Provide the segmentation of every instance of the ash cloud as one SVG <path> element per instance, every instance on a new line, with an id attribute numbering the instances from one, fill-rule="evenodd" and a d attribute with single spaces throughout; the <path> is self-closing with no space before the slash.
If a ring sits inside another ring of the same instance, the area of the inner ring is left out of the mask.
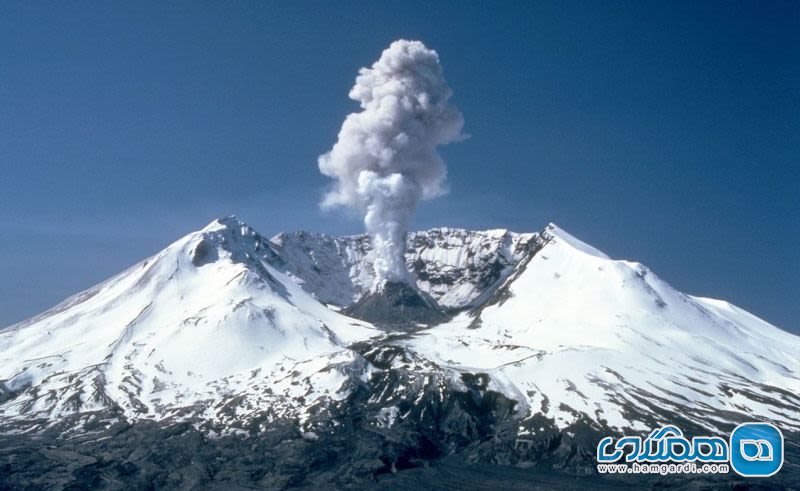
<path id="1" fill-rule="evenodd" d="M 333 149 L 319 157 L 319 168 L 322 173 L 336 180 L 321 202 L 322 208 L 349 207 L 364 212 L 364 224 L 373 241 L 375 253 L 376 286 L 385 281 L 410 281 L 410 275 L 405 264 L 404 253 L 408 229 L 419 200 L 436 198 L 446 192 L 446 166 L 436 147 L 462 139 L 463 117 L 457 108 L 449 102 L 452 92 L 445 80 L 437 53 L 418 41 L 399 40 L 392 43 L 371 67 L 361 69 L 348 97 L 360 103 L 361 111 L 346 116 Z"/>

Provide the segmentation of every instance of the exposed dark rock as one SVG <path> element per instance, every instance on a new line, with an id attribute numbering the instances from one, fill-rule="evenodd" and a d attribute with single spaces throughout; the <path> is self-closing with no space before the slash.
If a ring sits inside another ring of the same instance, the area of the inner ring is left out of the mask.
<path id="1" fill-rule="evenodd" d="M 200 240 L 191 252 L 191 256 L 192 264 L 197 267 L 210 263 L 212 263 L 218 259 L 218 252 L 215 246 L 204 240 Z"/>
<path id="2" fill-rule="evenodd" d="M 433 298 L 408 284 L 399 282 L 386 282 L 374 291 L 365 295 L 357 302 L 343 311 L 346 315 L 367 321 L 380 326 L 395 328 L 413 328 L 420 324 L 429 325 L 440 323 L 446 321 L 448 317 L 438 306 Z"/>

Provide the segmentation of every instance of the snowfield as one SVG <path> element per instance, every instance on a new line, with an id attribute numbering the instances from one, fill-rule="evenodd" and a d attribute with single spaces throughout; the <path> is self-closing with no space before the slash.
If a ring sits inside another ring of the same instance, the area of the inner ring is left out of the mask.
<path id="1" fill-rule="evenodd" d="M 626 414 L 630 406 L 659 405 L 673 410 L 704 426 L 721 411 L 741 412 L 796 428 L 800 423 L 797 400 L 788 394 L 800 394 L 799 359 L 800 339 L 722 301 L 691 297 L 676 291 L 641 264 L 614 260 L 551 224 L 544 232 L 547 243 L 529 262 L 520 265 L 512 281 L 502 287 L 498 296 L 478 311 L 465 313 L 416 337 L 408 343 L 409 348 L 441 364 L 468 371 L 487 371 L 514 388 L 512 393 L 523 394 L 529 406 L 555 419 L 562 426 L 575 421 L 579 414 L 588 414 L 617 428 L 648 429 L 646 422 Z M 776 387 L 786 392 L 786 400 L 777 395 Z"/>
<path id="2" fill-rule="evenodd" d="M 162 418 L 190 405 L 210 406 L 236 390 L 258 387 L 247 383 L 253 373 L 273 374 L 270 384 L 279 387 L 279 373 L 306 370 L 310 376 L 320 369 L 310 360 L 353 359 L 346 346 L 381 333 L 363 322 L 342 316 L 322 305 L 282 273 L 257 258 L 259 251 L 267 245 L 252 229 L 232 219 L 219 221 L 170 245 L 164 251 L 100 285 L 69 300 L 39 317 L 0 332 L 0 378 L 8 392 L 25 391 L 0 407 L 0 417 L 57 417 L 77 411 L 87 411 L 118 404 L 129 418 Z M 315 377 L 315 392 L 334 395 L 342 382 L 335 377 Z"/>
<path id="3" fill-rule="evenodd" d="M 406 261 L 421 291 L 430 295 L 449 316 L 449 321 L 412 332 L 394 333 L 341 313 L 365 294 L 374 280 L 370 243 L 366 236 L 336 237 L 300 232 L 267 239 L 231 216 L 179 240 L 156 255 L 32 319 L 0 331 L 0 422 L 27 422 L 45 427 L 67 416 L 109 409 L 132 422 L 141 419 L 210 421 L 223 425 L 249 418 L 296 418 L 300 425 L 322 405 L 345 399 L 352 391 L 382 377 L 387 369 L 375 360 L 387 353 L 405 352 L 400 358 L 393 354 L 386 366 L 404 366 L 420 377 L 413 383 L 443 392 L 447 386 L 459 388 L 465 374 L 488 376 L 490 388 L 515 401 L 521 435 L 536 431 L 535 418 L 545 418 L 561 429 L 583 420 L 600 427 L 646 431 L 671 413 L 710 430 L 740 419 L 772 421 L 784 428 L 800 429 L 800 339 L 724 301 L 689 296 L 676 291 L 641 264 L 612 259 L 552 224 L 540 233 L 518 234 L 502 230 L 479 232 L 444 228 L 410 234 Z M 375 394 L 371 400 L 387 402 L 376 425 L 390 427 L 405 416 L 396 403 L 404 399 L 402 384 L 391 394 Z"/>

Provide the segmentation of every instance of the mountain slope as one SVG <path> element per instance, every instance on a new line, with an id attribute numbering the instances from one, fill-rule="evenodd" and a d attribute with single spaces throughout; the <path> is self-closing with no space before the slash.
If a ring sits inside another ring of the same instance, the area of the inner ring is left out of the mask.
<path id="1" fill-rule="evenodd" d="M 0 418 L 58 417 L 68 414 L 118 406 L 127 418 L 164 418 L 191 407 L 193 412 L 209 410 L 207 417 L 216 418 L 215 408 L 232 393 L 262 395 L 253 379 L 256 372 L 315 371 L 328 365 L 318 360 L 353 361 L 352 354 L 344 346 L 377 334 L 366 324 L 340 315 L 324 307 L 285 276 L 258 258 L 270 245 L 247 226 L 232 218 L 218 220 L 204 229 L 179 240 L 155 256 L 31 320 L 0 332 L 0 385 L 6 394 L 20 394 L 0 407 Z M 332 387 L 320 376 L 314 378 L 322 393 L 332 398 L 342 382 L 332 375 Z M 302 378 L 300 373 L 285 385 Z"/>
<path id="2" fill-rule="evenodd" d="M 545 414 L 563 428 L 585 417 L 607 426 L 643 431 L 659 423 L 666 424 L 664 413 L 715 431 L 733 421 L 757 418 L 771 420 L 786 428 L 800 428 L 800 339 L 722 301 L 692 297 L 677 292 L 641 264 L 613 260 L 551 224 L 542 235 L 545 245 L 516 270 L 512 278 L 480 310 L 464 314 L 407 342 L 408 348 L 440 364 L 471 372 L 488 371 L 500 390 L 528 404 L 533 413 Z"/>
<path id="3" fill-rule="evenodd" d="M 521 413 L 546 416 L 562 428 L 583 419 L 614 428 L 644 430 L 660 420 L 656 413 L 678 413 L 704 428 L 746 417 L 767 418 L 789 427 L 800 427 L 799 340 L 726 302 L 681 295 L 641 264 L 614 260 L 551 224 L 542 234 L 521 234 L 502 231 L 472 232 L 447 228 L 415 233 L 409 240 L 408 262 L 417 276 L 419 289 L 459 313 L 451 320 L 405 338 L 398 346 L 456 374 L 489 372 L 492 387 L 521 404 Z M 368 240 L 363 236 L 336 238 L 304 233 L 281 234 L 269 242 L 231 216 L 179 240 L 148 260 L 35 318 L 0 332 L 0 389 L 6 402 L 0 405 L 0 418 L 52 417 L 117 406 L 127 418 L 162 418 L 185 414 L 220 419 L 219 409 L 232 395 L 252 400 L 242 406 L 264 402 L 264 375 L 288 370 L 297 376 L 284 378 L 288 385 L 309 375 L 299 366 L 318 371 L 327 364 L 356 364 L 361 377 L 374 368 L 350 346 L 373 338 L 376 347 L 385 336 L 367 324 L 325 307 L 311 295 L 337 308 L 357 306 L 373 281 Z M 332 397 L 348 377 L 332 378 L 330 386 L 283 392 L 310 405 L 316 396 Z"/>
<path id="4" fill-rule="evenodd" d="M 211 485 L 255 487 L 362 483 L 406 468 L 445 464 L 535 467 L 546 482 L 574 485 L 574 475 L 593 473 L 596 441 L 609 434 L 644 434 L 663 424 L 676 424 L 689 434 L 727 434 L 738 422 L 755 420 L 775 422 L 786 434 L 787 454 L 800 455 L 800 359 L 800 339 L 724 301 L 689 296 L 676 291 L 639 263 L 614 260 L 552 224 L 540 233 L 518 234 L 502 230 L 478 232 L 444 228 L 410 234 L 406 258 L 421 293 L 410 295 L 436 307 L 437 319 L 394 331 L 385 319 L 387 306 L 409 295 L 369 290 L 374 281 L 370 243 L 366 236 L 337 238 L 301 232 L 265 239 L 231 216 L 183 238 L 138 265 L 28 321 L 0 332 L 0 486 L 96 486 L 100 482 L 123 488 L 168 482 L 173 471 L 205 488 Z M 793 484 L 800 470 L 789 458 L 781 474 Z M 381 319 L 381 329 L 345 315 L 357 308 L 359 317 Z M 69 450 L 71 458 L 51 452 L 51 447 Z"/>

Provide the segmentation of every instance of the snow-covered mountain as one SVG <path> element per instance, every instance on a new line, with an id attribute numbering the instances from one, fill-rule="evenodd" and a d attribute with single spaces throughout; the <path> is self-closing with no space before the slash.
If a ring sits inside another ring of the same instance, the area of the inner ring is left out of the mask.
<path id="1" fill-rule="evenodd" d="M 189 424 L 211 435 L 254 434 L 290 427 L 308 442 L 345 442 L 354 432 L 374 438 L 379 460 L 363 464 L 368 474 L 470 448 L 472 460 L 520 464 L 558 454 L 561 468 L 589 459 L 597 436 L 610 432 L 645 432 L 661 424 L 677 424 L 691 430 L 722 434 L 740 421 L 769 420 L 791 434 L 800 430 L 800 339 L 724 301 L 690 296 L 676 291 L 641 264 L 612 259 L 552 224 L 539 233 L 518 234 L 502 230 L 479 232 L 444 228 L 410 234 L 406 259 L 420 292 L 441 306 L 445 322 L 398 330 L 348 317 L 349 308 L 367 294 L 374 278 L 370 245 L 367 236 L 337 237 L 301 232 L 266 239 L 231 216 L 180 239 L 155 256 L 29 320 L 0 331 L 0 434 L 44 433 L 53 428 L 76 438 L 123 423 Z M 351 450 L 366 459 L 367 449 Z"/>
<path id="2" fill-rule="evenodd" d="M 540 237 L 545 243 L 536 254 L 528 256 L 499 290 L 478 309 L 459 315 L 450 322 L 420 334 L 406 344 L 417 353 L 440 364 L 470 371 L 487 371 L 498 389 L 528 404 L 528 414 L 545 414 L 563 428 L 585 417 L 615 428 L 648 431 L 660 412 L 668 412 L 713 431 L 729 424 L 733 417 L 769 420 L 785 428 L 800 428 L 800 339 L 724 301 L 689 296 L 676 291 L 640 263 L 613 260 L 551 224 Z"/>
<path id="3" fill-rule="evenodd" d="M 281 410 L 274 400 L 286 395 L 289 401 L 301 396 L 335 397 L 346 376 L 331 365 L 361 363 L 346 346 L 380 333 L 367 324 L 343 316 L 321 305 L 287 276 L 261 260 L 271 245 L 247 226 L 230 217 L 216 222 L 175 242 L 154 257 L 28 321 L 0 332 L 0 387 L 8 400 L 0 407 L 0 419 L 28 421 L 40 417 L 49 419 L 118 406 L 127 419 L 164 418 L 182 413 L 215 419 L 232 397 L 249 398 L 240 408 L 268 406 L 272 412 Z M 295 383 L 314 373 L 314 386 Z"/>
<path id="4" fill-rule="evenodd" d="M 685 295 L 675 290 L 640 263 L 614 260 L 551 223 L 541 234 L 517 234 L 501 230 L 478 232 L 440 228 L 410 235 L 406 264 L 417 275 L 419 288 L 456 313 L 451 321 L 423 331 L 402 342 L 403 348 L 447 368 L 463 372 L 490 374 L 490 386 L 525 405 L 528 415 L 546 415 L 562 428 L 585 418 L 619 429 L 645 430 L 653 425 L 654 412 L 673 412 L 711 430 L 719 423 L 729 424 L 732 417 L 766 419 L 791 428 L 800 428 L 800 339 L 724 301 Z M 321 301 L 343 307 L 360 298 L 372 283 L 367 236 L 335 238 L 301 232 L 293 235 L 281 234 L 274 239 L 291 272 L 309 292 L 316 294 Z"/>

